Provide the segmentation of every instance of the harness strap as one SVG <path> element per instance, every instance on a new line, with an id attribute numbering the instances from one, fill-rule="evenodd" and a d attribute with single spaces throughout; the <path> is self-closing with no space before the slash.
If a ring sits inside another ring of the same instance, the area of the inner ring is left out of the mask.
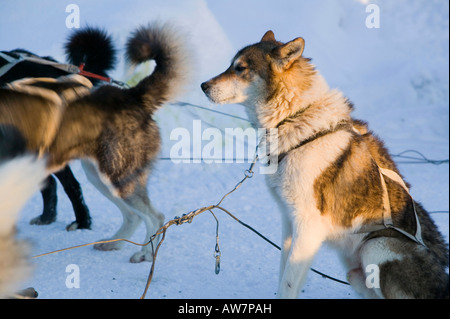
<path id="1" fill-rule="evenodd" d="M 84 68 L 85 64 L 83 62 L 78 69 L 78 74 L 93 78 L 97 79 L 110 83 L 112 82 L 112 80 L 111 78 L 98 75 L 84 70 Z"/>
<path id="2" fill-rule="evenodd" d="M 383 191 L 383 223 L 384 227 L 379 230 L 386 229 L 392 229 L 400 233 L 419 244 L 425 247 L 427 247 L 424 242 L 421 233 L 421 225 L 416 210 L 414 201 L 406 185 L 400 176 L 396 172 L 392 170 L 379 167 L 377 163 L 379 171 L 381 183 Z M 416 224 L 416 231 L 414 235 L 411 234 L 402 229 L 395 226 L 393 224 L 390 205 L 388 192 L 384 176 L 388 177 L 396 182 L 405 189 L 412 202 L 414 213 L 415 220 Z M 373 235 L 377 230 L 370 232 L 372 233 L 368 235 Z"/>
<path id="3" fill-rule="evenodd" d="M 0 58 L 1 58 L 7 61 L 7 63 L 1 67 L 0 68 L 0 77 L 7 73 L 7 72 L 17 64 L 23 60 L 23 59 L 20 54 L 19 56 L 18 54 L 19 58 L 16 58 L 3 52 L 0 52 Z"/>
<path id="4" fill-rule="evenodd" d="M 383 205 L 383 224 L 365 227 L 362 228 L 361 232 L 364 233 L 368 232 L 369 233 L 364 240 L 365 241 L 375 236 L 375 232 L 391 229 L 397 231 L 413 241 L 427 248 L 423 240 L 421 233 L 421 227 L 414 201 L 409 192 L 408 188 L 403 180 L 395 171 L 380 167 L 376 161 L 372 157 L 378 168 L 383 193 L 382 197 Z M 416 231 L 414 235 L 411 234 L 402 229 L 397 227 L 393 224 L 390 204 L 388 191 L 384 176 L 386 176 L 397 183 L 405 189 L 412 202 L 416 226 Z M 347 122 L 342 122 L 337 124 L 334 128 L 318 132 L 312 136 L 302 141 L 298 144 L 283 152 L 278 155 L 278 164 L 288 155 L 288 153 L 326 135 L 333 133 L 339 130 L 351 130 L 360 135 L 360 133 L 354 126 Z M 307 108 L 282 121 L 277 126 L 277 128 L 298 116 L 306 110 Z"/>
<path id="5" fill-rule="evenodd" d="M 61 100 L 64 100 L 66 104 L 82 96 L 89 94 L 89 90 L 93 87 L 92 83 L 85 77 L 77 74 L 70 74 L 72 75 L 62 76 L 56 79 L 52 78 L 26 78 L 14 81 L 6 85 L 7 88 L 15 91 L 43 97 L 51 101 L 56 104 L 60 104 Z M 40 83 L 56 84 L 61 83 L 71 83 L 78 84 L 58 92 L 50 87 L 46 88 L 38 85 Z"/>
<path id="6" fill-rule="evenodd" d="M 109 77 L 105 77 L 97 74 L 86 71 L 84 69 L 85 63 L 81 64 L 79 67 L 71 64 L 64 64 L 48 60 L 38 57 L 31 56 L 27 54 L 23 53 L 14 53 L 19 57 L 16 58 L 7 54 L 0 52 L 0 57 L 1 57 L 9 62 L 0 68 L 0 77 L 7 73 L 7 72 L 17 64 L 23 61 L 27 61 L 39 64 L 48 65 L 56 68 L 66 72 L 70 74 L 79 74 L 88 77 L 115 84 L 124 87 L 128 86 L 126 84 L 120 81 L 115 80 Z"/>
<path id="7" fill-rule="evenodd" d="M 17 58 L 13 56 L 7 54 L 3 52 L 0 52 L 0 57 L 9 62 L 0 68 L 0 77 L 7 73 L 9 70 L 19 63 L 23 61 L 27 61 L 39 64 L 52 66 L 68 73 L 79 73 L 79 68 L 73 65 L 69 64 L 63 64 L 37 57 L 34 57 L 24 53 L 16 53 L 13 55 L 17 55 Z"/>
<path id="8" fill-rule="evenodd" d="M 293 120 L 302 114 L 306 111 L 312 106 L 310 105 L 308 105 L 308 106 L 303 109 L 302 109 L 298 111 L 294 114 L 285 118 L 276 125 L 275 127 L 278 128 L 283 125 Z"/>
<path id="9" fill-rule="evenodd" d="M 286 151 L 279 154 L 278 157 L 278 163 L 280 163 L 288 154 L 288 153 L 305 145 L 317 139 L 329 134 L 342 130 L 352 129 L 352 126 L 347 122 L 339 122 L 334 128 L 322 131 L 319 132 L 298 143 L 298 144 L 292 147 Z"/>
<path id="10" fill-rule="evenodd" d="M 33 62 L 39 64 L 48 65 L 59 69 L 64 71 L 68 73 L 79 73 L 79 69 L 77 66 L 69 64 L 64 64 L 55 62 L 40 58 L 27 56 L 22 59 L 25 61 Z"/>
<path id="11" fill-rule="evenodd" d="M 51 139 L 42 139 L 38 148 L 38 158 L 42 158 L 47 151 L 53 138 L 57 133 L 65 109 L 70 102 L 76 99 L 89 94 L 93 84 L 86 78 L 77 74 L 70 74 L 72 75 L 63 76 L 56 79 L 52 78 L 27 78 L 18 80 L 7 84 L 6 88 L 18 92 L 41 97 L 47 100 L 51 103 L 45 112 L 46 116 L 50 118 L 47 122 L 46 127 L 47 136 Z M 58 88 L 58 85 L 67 83 L 71 85 Z"/>

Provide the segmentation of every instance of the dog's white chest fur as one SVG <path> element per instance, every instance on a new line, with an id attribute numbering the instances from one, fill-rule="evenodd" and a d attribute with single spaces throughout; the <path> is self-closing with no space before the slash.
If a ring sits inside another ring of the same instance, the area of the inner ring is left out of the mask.
<path id="1" fill-rule="evenodd" d="M 323 173 L 329 166 L 333 164 L 346 148 L 348 146 L 350 134 L 345 131 L 341 131 L 322 137 L 298 149 L 291 151 L 283 160 L 279 165 L 277 172 L 267 176 L 267 181 L 270 187 L 282 198 L 285 203 L 296 215 L 301 214 L 320 214 L 314 194 L 314 183 Z M 290 216 L 295 218 L 300 216 Z"/>

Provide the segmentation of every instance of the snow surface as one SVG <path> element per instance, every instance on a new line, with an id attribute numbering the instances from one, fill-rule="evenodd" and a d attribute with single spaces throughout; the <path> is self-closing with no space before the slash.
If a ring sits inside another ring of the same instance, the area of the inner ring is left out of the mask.
<path id="1" fill-rule="evenodd" d="M 355 105 L 355 117 L 368 121 L 371 127 L 386 143 L 393 155 L 412 148 L 432 159 L 449 159 L 449 46 L 448 23 L 449 2 L 440 0 L 399 0 L 395 1 L 343 0 L 304 1 L 294 0 L 267 1 L 247 0 L 210 1 L 202 0 L 143 1 L 98 0 L 94 1 L 19 0 L 15 1 L 0 1 L 0 49 L 7 50 L 21 47 L 42 55 L 50 55 L 64 62 L 62 44 L 71 31 L 65 26 L 66 6 L 75 2 L 80 8 L 81 25 L 103 26 L 113 35 L 119 49 L 120 63 L 113 75 L 116 79 L 125 80 L 123 57 L 125 39 L 136 26 L 156 19 L 174 21 L 184 31 L 192 52 L 195 77 L 190 88 L 180 100 L 245 117 L 242 105 L 214 106 L 202 95 L 199 84 L 226 69 L 235 52 L 243 46 L 259 41 L 266 30 L 273 29 L 278 40 L 287 41 L 301 35 L 306 41 L 305 55 L 310 57 L 332 87 L 340 88 Z M 277 289 L 279 254 L 277 250 L 223 213 L 218 212 L 221 255 L 221 270 L 219 275 L 214 274 L 215 220 L 208 212 L 197 216 L 192 223 L 170 227 L 157 259 L 155 274 L 146 298 L 275 298 Z M 103 252 L 87 247 L 34 259 L 35 273 L 23 286 L 33 286 L 39 293 L 39 298 L 140 298 L 146 283 L 151 263 L 130 264 L 129 257 L 140 248 L 127 243 L 121 251 Z M 241 179 L 249 163 L 213 164 L 177 164 L 162 160 L 156 165 L 148 186 L 151 199 L 155 207 L 165 214 L 166 220 L 206 205 L 214 204 Z M 112 235 L 121 224 L 121 215 L 116 207 L 105 198 L 87 181 L 78 161 L 70 164 L 81 185 L 93 219 L 93 230 L 66 231 L 65 226 L 75 219 L 70 203 L 59 184 L 58 191 L 58 220 L 49 226 L 29 226 L 29 220 L 42 212 L 41 194 L 35 194 L 23 211 L 18 225 L 19 235 L 31 242 L 33 255 L 95 241 Z M 275 242 L 280 241 L 280 218 L 275 204 L 268 193 L 263 175 L 257 174 L 223 202 L 225 208 Z M 449 167 L 448 163 L 442 165 L 420 164 L 399 164 L 401 172 L 412 186 L 411 194 L 430 211 L 448 211 L 431 215 L 448 241 L 449 227 Z M 167 105 L 156 114 L 161 128 L 163 143 L 162 157 L 167 157 L 174 142 L 169 139 L 172 128 L 184 127 L 191 131 L 193 119 L 201 119 L 203 128 L 213 125 L 221 128 L 248 127 L 246 122 L 187 106 Z M 359 298 L 350 287 L 329 280 L 311 272 L 299 298 Z M 317 255 L 313 267 L 329 275 L 345 280 L 346 275 L 334 251 L 324 246 Z M 368 29 L 365 24 L 367 3 L 376 3 L 380 9 L 380 28 Z M 76 264 L 80 271 L 80 288 L 66 288 L 67 265 Z M 142 225 L 131 240 L 142 241 L 145 234 Z"/>

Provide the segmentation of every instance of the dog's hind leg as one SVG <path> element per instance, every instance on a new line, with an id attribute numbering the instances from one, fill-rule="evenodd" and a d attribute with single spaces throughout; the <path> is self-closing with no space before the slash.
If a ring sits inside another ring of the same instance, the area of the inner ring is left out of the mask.
<path id="1" fill-rule="evenodd" d="M 347 275 L 347 279 L 350 284 L 355 291 L 362 296 L 367 299 L 378 299 L 381 297 L 376 293 L 375 289 L 370 289 L 367 284 L 366 282 L 366 278 L 365 274 L 362 269 L 363 268 L 356 268 L 351 270 L 350 270 Z"/>
<path id="2" fill-rule="evenodd" d="M 315 255 L 319 249 L 322 243 L 326 238 L 326 232 L 319 217 L 308 216 L 302 220 L 294 219 L 292 240 L 291 246 L 284 270 L 279 270 L 282 274 L 277 295 L 277 298 L 297 298 L 300 290 L 306 279 L 307 274 L 313 261 Z"/>
<path id="3" fill-rule="evenodd" d="M 158 212 L 152 205 L 149 199 L 146 185 L 143 186 L 137 186 L 135 192 L 130 196 L 125 199 L 125 203 L 132 207 L 133 211 L 141 217 L 146 227 L 146 235 L 144 243 L 149 243 L 150 239 L 164 223 L 164 215 Z M 152 244 L 155 249 L 159 241 L 159 236 L 157 236 L 152 243 L 147 245 L 142 247 L 141 251 L 134 254 L 130 259 L 130 261 L 136 263 L 144 261 L 152 261 L 153 259 Z"/>
<path id="4" fill-rule="evenodd" d="M 30 220 L 30 224 L 41 225 L 47 225 L 52 223 L 56 220 L 57 210 L 57 186 L 55 178 L 51 174 L 46 179 L 44 188 L 40 191 L 43 199 L 43 210 L 42 214 Z"/>
<path id="5" fill-rule="evenodd" d="M 94 164 L 86 161 L 82 161 L 82 165 L 90 182 L 104 195 L 114 203 L 120 210 L 123 216 L 123 223 L 119 230 L 109 239 L 116 239 L 121 238 L 128 239 L 135 231 L 142 219 L 146 227 L 146 235 L 144 243 L 148 243 L 152 235 L 162 226 L 164 219 L 164 215 L 156 211 L 150 203 L 146 186 L 146 179 L 141 176 L 140 183 L 136 182 L 132 191 L 128 191 L 113 189 L 117 191 L 115 194 L 112 193 L 113 187 L 106 185 L 100 176 Z M 134 254 L 130 260 L 131 262 L 152 261 L 153 257 L 151 244 L 142 247 L 142 250 Z M 123 245 L 122 241 L 100 244 L 93 246 L 97 249 L 102 250 L 108 250 L 119 249 Z M 156 239 L 153 244 L 158 244 Z"/>
<path id="6" fill-rule="evenodd" d="M 110 187 L 107 186 L 100 177 L 96 168 L 92 163 L 83 160 L 81 163 L 88 179 L 100 192 L 117 206 L 121 212 L 123 217 L 123 221 L 122 225 L 119 229 L 110 239 L 117 239 L 121 238 L 126 239 L 130 238 L 140 224 L 141 219 L 139 215 L 135 214 L 133 210 L 125 203 L 123 199 L 117 196 L 112 193 Z M 108 243 L 96 244 L 93 248 L 100 250 L 118 250 L 123 246 L 124 242 L 122 241 Z"/>
<path id="7" fill-rule="evenodd" d="M 69 232 L 71 230 L 82 229 L 90 229 L 91 225 L 91 219 L 88 207 L 85 203 L 81 187 L 79 183 L 76 179 L 68 165 L 60 171 L 54 174 L 61 183 L 72 204 L 74 211 L 76 220 L 67 226 L 66 228 Z"/>

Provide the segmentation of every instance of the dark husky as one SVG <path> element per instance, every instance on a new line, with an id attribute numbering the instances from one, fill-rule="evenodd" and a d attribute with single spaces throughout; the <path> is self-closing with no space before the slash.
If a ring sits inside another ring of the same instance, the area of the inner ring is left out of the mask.
<path id="1" fill-rule="evenodd" d="M 78 30 L 71 35 L 65 46 L 68 61 L 78 67 L 81 63 L 85 63 L 85 70 L 102 76 L 107 76 L 106 72 L 114 67 L 116 61 L 114 48 L 111 37 L 102 30 L 88 27 Z M 11 51 L 0 51 L 0 86 L 24 78 L 48 77 L 56 78 L 69 73 L 44 62 L 58 62 L 50 57 L 40 57 L 23 49 L 18 49 Z M 91 225 L 91 219 L 88 208 L 84 201 L 81 186 L 75 178 L 69 166 L 65 167 L 54 174 L 61 183 L 73 206 L 76 220 L 67 226 L 67 230 L 84 229 L 89 229 Z M 51 175 L 47 179 L 44 187 L 41 191 L 44 205 L 42 214 L 32 219 L 30 223 L 39 225 L 50 224 L 56 220 L 57 192 L 57 186 L 55 178 Z M 93 84 L 99 84 L 98 80 L 92 79 Z M 44 59 L 43 63 L 38 59 Z"/>
<path id="2" fill-rule="evenodd" d="M 58 131 L 53 134 L 48 130 L 38 138 L 21 131 L 26 138 L 28 147 L 35 151 L 44 150 L 48 159 L 47 167 L 52 171 L 56 171 L 73 159 L 80 158 L 89 180 L 107 197 L 117 205 L 123 215 L 123 224 L 112 238 L 129 238 L 143 219 L 147 231 L 145 242 L 148 242 L 150 238 L 163 223 L 165 217 L 153 208 L 147 195 L 147 182 L 151 166 L 160 150 L 160 138 L 158 126 L 153 118 L 154 112 L 178 93 L 185 79 L 185 53 L 177 34 L 170 25 L 155 24 L 140 28 L 132 34 L 127 43 L 127 57 L 130 63 L 137 64 L 152 59 L 156 60 L 156 67 L 152 74 L 143 79 L 134 88 L 124 89 L 109 85 L 102 86 L 81 98 L 72 99 L 71 95 L 66 93 L 71 90 L 83 91 L 84 84 L 67 78 L 65 82 L 47 83 L 37 82 L 29 83 L 28 87 L 46 87 L 59 94 L 53 98 L 34 95 L 6 89 L 0 89 L 0 114 L 8 114 L 14 121 L 10 125 L 21 128 L 21 123 L 28 121 L 34 123 L 40 119 L 35 115 L 32 119 L 25 113 L 17 113 L 18 105 L 31 106 L 34 114 L 47 114 L 47 118 L 51 118 Z M 132 263 L 153 259 L 151 246 L 147 245 L 131 257 Z M 119 249 L 122 242 L 95 245 L 96 249 L 105 250 Z M 58 103 L 58 97 L 63 93 L 63 101 Z M 52 112 L 59 109 L 60 118 Z"/>

